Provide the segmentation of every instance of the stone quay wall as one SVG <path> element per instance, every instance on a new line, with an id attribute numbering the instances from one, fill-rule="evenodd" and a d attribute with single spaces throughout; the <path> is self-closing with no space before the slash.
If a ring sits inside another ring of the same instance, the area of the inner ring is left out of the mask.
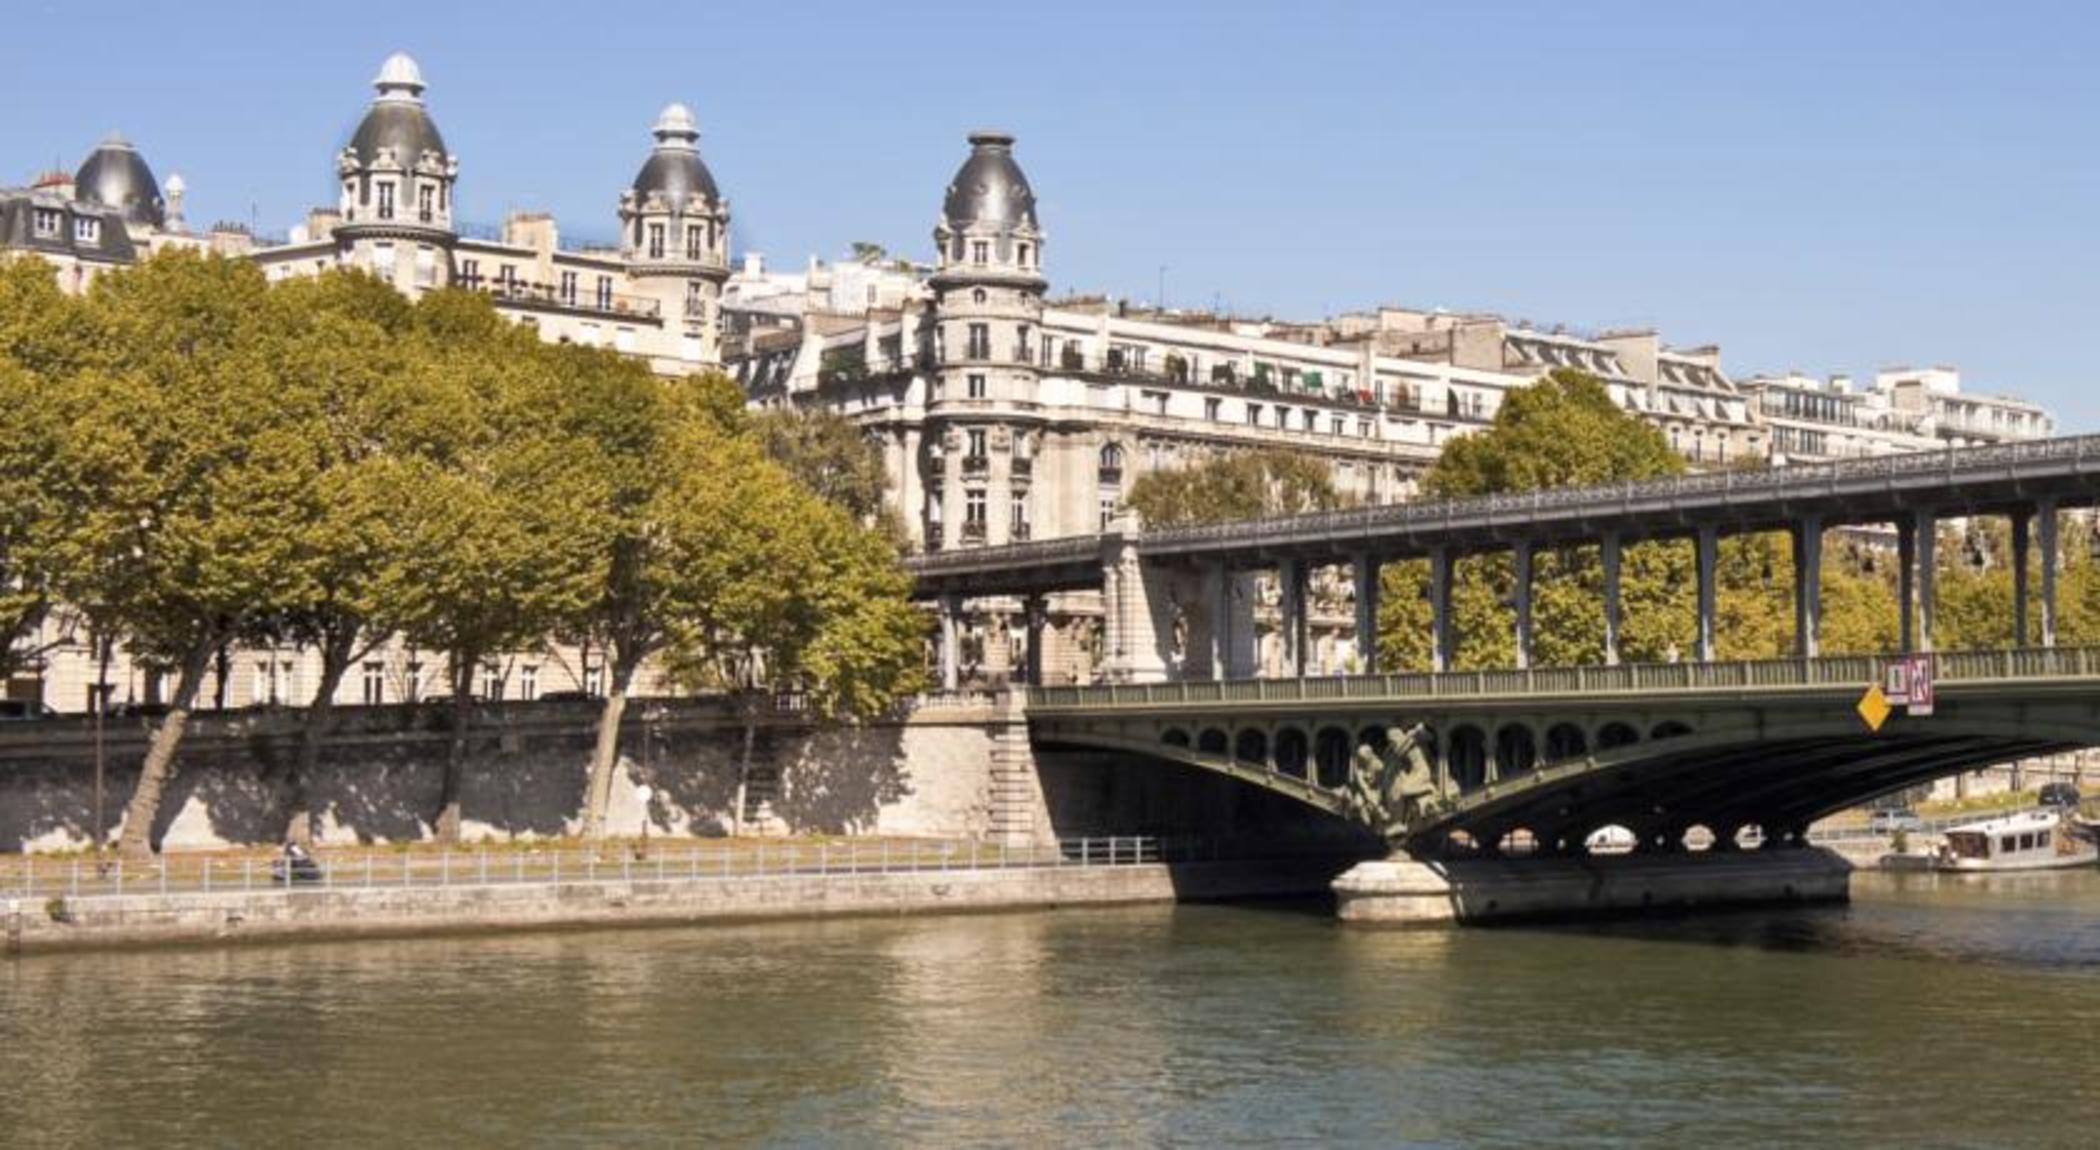
<path id="1" fill-rule="evenodd" d="M 744 808 L 746 829 L 779 833 L 871 834 L 1040 841 L 1052 832 L 1027 745 L 1016 705 L 1009 696 L 962 696 L 919 707 L 903 717 L 856 726 L 815 725 L 800 715 L 767 707 L 756 723 Z M 305 789 L 319 840 L 327 844 L 416 842 L 433 838 L 450 735 L 450 708 L 413 705 L 342 709 Z M 577 832 L 598 706 L 589 702 L 486 704 L 475 709 L 462 785 L 463 838 L 470 841 L 538 840 Z M 736 823 L 745 726 L 734 700 L 633 701 L 628 708 L 607 829 L 615 835 L 722 835 Z M 198 715 L 185 735 L 153 838 L 163 849 L 211 849 L 281 842 L 290 811 L 288 776 L 298 751 L 299 712 L 260 710 Z M 86 718 L 0 725 L 0 852 L 66 850 L 92 844 L 96 732 Z M 102 739 L 105 823 L 113 840 L 151 733 L 148 720 L 107 723 Z"/>

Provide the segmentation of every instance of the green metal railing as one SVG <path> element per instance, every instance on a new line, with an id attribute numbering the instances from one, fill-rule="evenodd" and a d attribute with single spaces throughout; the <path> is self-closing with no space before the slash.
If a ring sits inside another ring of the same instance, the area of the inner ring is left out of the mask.
<path id="1" fill-rule="evenodd" d="M 1460 699 L 1865 686 L 1880 681 L 1883 667 L 1895 656 L 1844 655 L 1829 657 L 1736 662 L 1678 663 L 1267 679 L 1195 680 L 1162 683 L 1039 687 L 1028 690 L 1030 709 L 1133 707 L 1216 703 L 1345 701 L 1355 699 Z M 1939 653 L 1931 656 L 1936 685 L 2100 676 L 2100 647 L 2057 647 Z"/>

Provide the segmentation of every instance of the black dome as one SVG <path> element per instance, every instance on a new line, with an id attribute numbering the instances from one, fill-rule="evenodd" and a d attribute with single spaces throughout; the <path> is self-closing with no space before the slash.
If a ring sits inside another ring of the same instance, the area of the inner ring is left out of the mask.
<path id="1" fill-rule="evenodd" d="M 977 132 L 968 137 L 974 149 L 948 187 L 942 214 L 951 227 L 975 222 L 1010 227 L 1025 224 L 1032 228 L 1038 227 L 1034 194 L 1012 154 L 1013 136 L 998 132 Z"/>
<path id="2" fill-rule="evenodd" d="M 675 211 L 683 211 L 687 201 L 697 195 L 711 206 L 720 202 L 718 187 L 710 171 L 695 151 L 660 147 L 650 154 L 631 185 L 638 200 L 646 201 L 650 195 L 660 193 Z"/>
<path id="3" fill-rule="evenodd" d="M 448 156 L 444 141 L 433 120 L 420 102 L 384 99 L 373 102 L 347 146 L 361 166 L 369 167 L 377 162 L 383 149 L 392 149 L 395 160 L 405 168 L 413 168 L 424 151 L 433 152 L 442 158 Z"/>
<path id="4" fill-rule="evenodd" d="M 75 175 L 76 198 L 118 210 L 128 222 L 160 227 L 165 225 L 164 201 L 158 183 L 143 157 L 121 136 L 111 135 L 85 160 Z"/>

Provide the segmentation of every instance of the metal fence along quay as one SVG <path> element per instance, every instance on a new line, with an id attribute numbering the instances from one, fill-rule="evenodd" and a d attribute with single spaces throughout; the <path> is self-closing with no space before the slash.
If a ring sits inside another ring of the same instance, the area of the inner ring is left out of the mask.
<path id="1" fill-rule="evenodd" d="M 1515 697 L 1863 686 L 1880 681 L 1883 666 L 1895 656 L 1847 655 L 1814 658 L 1734 662 L 1700 662 L 1261 679 L 1189 680 L 1163 683 L 1036 687 L 1028 693 L 1030 710 L 1250 702 L 1314 702 L 1323 700 Z M 2055 647 L 1941 653 L 1930 657 L 1940 685 L 2100 677 L 2100 647 Z"/>
<path id="2" fill-rule="evenodd" d="M 172 854 L 143 862 L 119 859 L 19 857 L 0 862 L 0 900 L 95 898 L 138 894 L 458 887 L 507 884 L 566 884 L 692 881 L 1032 869 L 1119 867 L 1189 861 L 1212 856 L 1208 845 L 1200 840 L 1139 836 L 1070 838 L 1038 846 L 1009 846 L 979 842 L 896 840 L 809 844 L 789 843 L 713 848 L 609 846 L 605 849 L 326 852 L 317 856 L 318 874 L 287 884 L 280 876 L 281 856 L 261 855 L 233 858 Z"/>

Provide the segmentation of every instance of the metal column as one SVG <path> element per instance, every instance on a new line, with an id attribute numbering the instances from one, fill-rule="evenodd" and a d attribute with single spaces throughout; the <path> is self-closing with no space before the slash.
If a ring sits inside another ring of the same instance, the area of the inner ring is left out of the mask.
<path id="1" fill-rule="evenodd" d="M 1432 616 L 1431 641 L 1431 670 L 1439 672 L 1449 670 L 1452 659 L 1450 601 L 1452 568 L 1450 555 L 1447 549 L 1438 546 L 1430 551 L 1430 593 Z"/>
<path id="2" fill-rule="evenodd" d="M 1619 645 L 1621 613 L 1620 574 L 1620 541 L 1616 535 L 1605 535 L 1600 542 L 1600 557 L 1603 576 L 1604 620 L 1604 661 L 1607 666 L 1617 666 L 1620 661 Z"/>
<path id="3" fill-rule="evenodd" d="M 2012 609 L 2013 617 L 2012 624 L 2013 646 L 2018 649 L 2029 645 L 2029 601 L 2028 569 L 2030 550 L 2031 511 L 2021 510 L 2011 514 Z"/>
<path id="4" fill-rule="evenodd" d="M 2044 499 L 2038 502 L 2035 513 L 2039 530 L 2038 546 L 2040 561 L 2040 623 L 2039 646 L 2052 648 L 2056 642 L 2058 546 L 2057 506 L 2053 499 Z"/>
<path id="5" fill-rule="evenodd" d="M 1530 542 L 1517 542 L 1513 549 L 1514 584 L 1513 589 L 1513 602 L 1515 617 L 1515 665 L 1519 670 L 1531 667 L 1533 640 L 1532 612 L 1533 554 Z"/>
<path id="6" fill-rule="evenodd" d="M 1718 529 L 1711 524 L 1697 528 L 1695 539 L 1696 595 L 1697 607 L 1695 658 L 1700 662 L 1712 662 L 1715 657 L 1716 574 Z"/>
<path id="7" fill-rule="evenodd" d="M 1916 633 L 1916 650 L 1930 653 L 1933 649 L 1932 629 L 1935 601 L 1936 517 L 1934 512 L 1928 509 L 1915 512 L 1915 529 L 1917 553 L 1917 577 L 1918 613 Z"/>
<path id="8" fill-rule="evenodd" d="M 1043 644 L 1046 627 L 1046 603 L 1043 595 L 1030 595 L 1024 601 L 1026 639 L 1024 675 L 1028 686 L 1042 686 L 1044 682 L 1044 659 Z"/>
<path id="9" fill-rule="evenodd" d="M 1795 575 L 1795 652 L 1798 657 L 1812 658 L 1817 656 L 1820 615 L 1820 582 L 1822 525 L 1819 517 L 1809 516 L 1795 525 L 1792 532 L 1793 560 Z"/>
<path id="10" fill-rule="evenodd" d="M 1231 622 L 1231 603 L 1232 577 L 1230 569 L 1222 563 L 1211 565 L 1207 572 L 1211 616 L 1210 641 L 1211 678 L 1221 681 L 1229 677 L 1232 645 Z"/>
<path id="11" fill-rule="evenodd" d="M 1353 562 L 1355 585 L 1356 643 L 1359 672 L 1365 674 L 1377 672 L 1378 620 L 1380 600 L 1380 564 L 1372 555 L 1365 553 L 1357 555 Z"/>
<path id="12" fill-rule="evenodd" d="M 1914 522 L 1899 522 L 1897 526 L 1898 566 L 1899 651 L 1909 653 L 1915 649 L 1916 590 L 1916 526 Z"/>

